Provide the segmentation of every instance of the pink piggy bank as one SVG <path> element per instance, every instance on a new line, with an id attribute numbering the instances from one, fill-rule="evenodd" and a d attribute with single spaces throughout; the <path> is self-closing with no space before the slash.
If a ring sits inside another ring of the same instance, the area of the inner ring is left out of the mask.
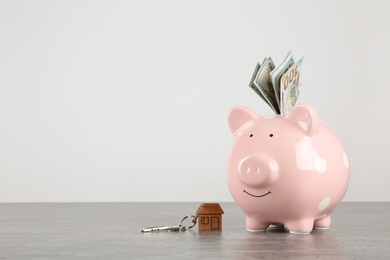
<path id="1" fill-rule="evenodd" d="M 262 117 L 246 107 L 236 107 L 232 109 L 228 117 L 229 127 L 235 138 L 228 162 L 228 170 L 227 177 L 229 189 L 233 198 L 246 215 L 246 226 L 248 231 L 264 231 L 271 225 L 283 226 L 292 233 L 309 234 L 314 229 L 328 229 L 331 222 L 331 213 L 342 199 L 346 192 L 349 180 L 349 161 L 347 153 L 341 141 L 331 129 L 319 121 L 316 111 L 308 105 L 295 105 L 287 115 L 279 115 L 269 118 Z"/>

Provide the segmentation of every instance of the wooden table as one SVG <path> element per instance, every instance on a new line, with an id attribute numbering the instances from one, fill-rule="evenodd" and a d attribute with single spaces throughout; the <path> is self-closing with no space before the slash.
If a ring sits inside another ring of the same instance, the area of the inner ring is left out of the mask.
<path id="1" fill-rule="evenodd" d="M 222 231 L 199 231 L 197 226 L 188 231 L 178 232 L 141 233 L 141 229 L 149 226 L 177 224 L 185 215 L 194 214 L 200 203 L 4 203 L 0 204 L 0 259 L 246 259 L 390 259 L 390 203 L 355 203 L 349 202 L 340 204 L 333 214 L 332 225 L 329 230 L 317 230 L 308 235 L 293 235 L 281 230 L 270 230 L 260 233 L 248 233 L 245 228 L 245 216 L 235 203 L 220 203 L 224 211 Z"/>

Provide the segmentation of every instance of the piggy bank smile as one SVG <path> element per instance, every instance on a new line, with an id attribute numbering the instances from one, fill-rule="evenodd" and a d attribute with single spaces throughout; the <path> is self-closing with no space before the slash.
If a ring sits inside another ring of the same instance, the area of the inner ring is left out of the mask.
<path id="1" fill-rule="evenodd" d="M 250 193 L 245 190 L 243 190 L 243 192 L 253 197 L 254 197 L 258 198 L 266 196 L 270 194 L 272 193 L 269 191 L 267 193 L 260 195 L 254 195 Z"/>

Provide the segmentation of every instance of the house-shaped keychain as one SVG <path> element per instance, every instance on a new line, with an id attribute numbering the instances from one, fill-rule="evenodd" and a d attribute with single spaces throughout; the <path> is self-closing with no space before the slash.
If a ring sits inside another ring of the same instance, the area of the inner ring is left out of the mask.
<path id="1" fill-rule="evenodd" d="M 198 209 L 197 213 L 198 219 L 198 230 L 221 230 L 222 228 L 222 214 L 224 214 L 224 212 L 221 207 L 218 203 L 202 203 Z"/>

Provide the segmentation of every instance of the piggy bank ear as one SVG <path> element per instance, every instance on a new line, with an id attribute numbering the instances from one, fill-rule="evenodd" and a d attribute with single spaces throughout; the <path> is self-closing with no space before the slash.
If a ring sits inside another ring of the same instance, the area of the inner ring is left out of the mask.
<path id="1" fill-rule="evenodd" d="M 230 129 L 233 134 L 233 135 L 237 135 L 240 129 L 247 123 L 259 117 L 255 112 L 248 108 L 244 107 L 234 107 L 230 112 L 228 116 L 228 122 Z"/>
<path id="2" fill-rule="evenodd" d="M 300 104 L 293 107 L 289 114 L 287 115 L 287 119 L 291 121 L 306 132 L 308 136 L 314 136 L 318 133 L 319 122 L 317 113 L 311 106 L 307 105 Z"/>

